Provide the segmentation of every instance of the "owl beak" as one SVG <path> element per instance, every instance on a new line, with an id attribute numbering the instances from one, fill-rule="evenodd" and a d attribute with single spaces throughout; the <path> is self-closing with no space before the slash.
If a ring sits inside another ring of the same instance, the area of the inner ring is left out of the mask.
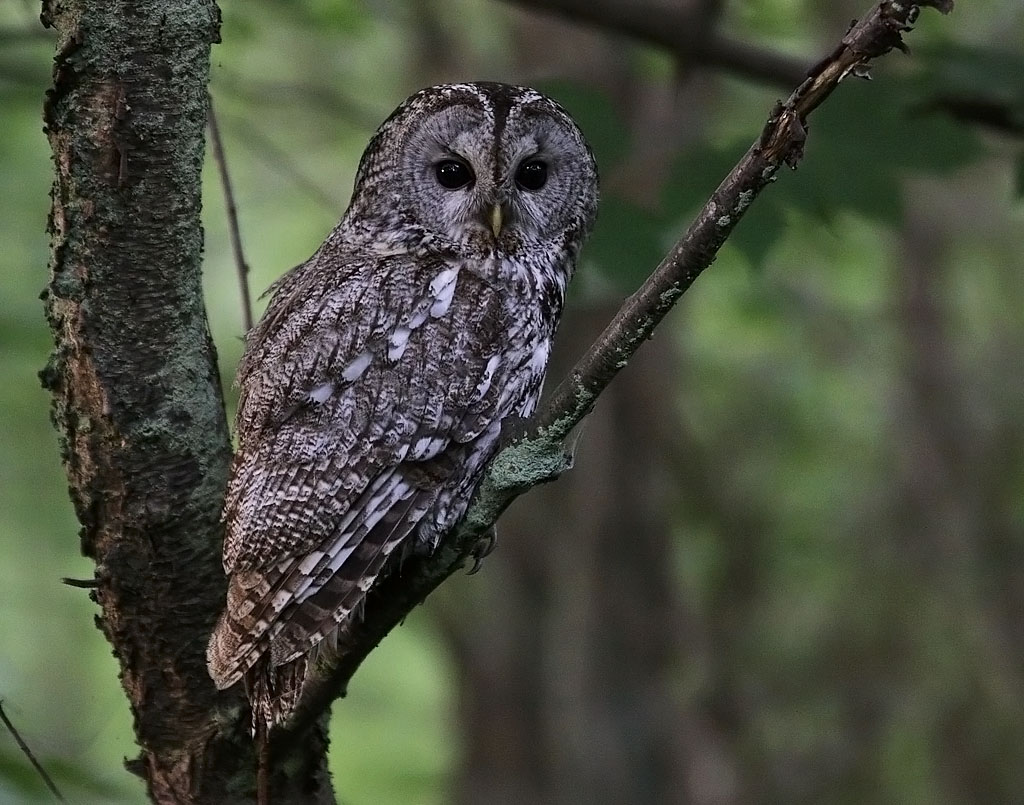
<path id="1" fill-rule="evenodd" d="M 494 204 L 491 208 L 489 214 L 489 220 L 490 228 L 496 240 L 499 237 L 503 223 L 503 212 L 500 204 Z"/>

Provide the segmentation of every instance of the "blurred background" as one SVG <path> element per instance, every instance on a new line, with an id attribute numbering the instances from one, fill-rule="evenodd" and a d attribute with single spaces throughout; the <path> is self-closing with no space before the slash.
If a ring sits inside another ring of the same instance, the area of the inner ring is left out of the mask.
<path id="1" fill-rule="evenodd" d="M 604 396 L 582 429 L 573 472 L 519 500 L 500 523 L 498 548 L 478 576 L 453 578 L 375 651 L 334 710 L 331 764 L 340 803 L 485 803 L 1010 802 L 1024 799 L 1024 8 L 1018 0 L 975 0 L 946 18 L 926 10 L 909 42 L 913 54 L 882 59 L 871 83 L 849 79 L 812 120 L 805 162 L 766 191 L 708 271 Z M 378 123 L 413 90 L 440 81 L 474 78 L 536 84 L 573 111 L 595 147 L 604 183 L 599 225 L 583 259 L 559 337 L 552 378 L 560 376 L 654 265 L 762 126 L 769 110 L 869 5 L 868 0 L 815 3 L 796 0 L 368 0 L 224 1 L 223 43 L 213 48 L 212 89 L 236 190 L 243 240 L 256 293 L 311 253 L 344 210 L 360 152 Z M 134 752 L 129 711 L 86 592 L 60 585 L 60 576 L 88 577 L 38 373 L 51 347 L 38 296 L 46 281 L 49 154 L 40 115 L 54 48 L 33 0 L 0 3 L 0 643 L 0 695 L 4 709 L 72 802 L 141 802 L 144 787 L 121 766 Z M 210 163 L 205 198 L 207 304 L 227 388 L 240 355 L 241 311 L 218 177 Z M 0 731 L 0 803 L 50 800 L 8 734 Z"/>

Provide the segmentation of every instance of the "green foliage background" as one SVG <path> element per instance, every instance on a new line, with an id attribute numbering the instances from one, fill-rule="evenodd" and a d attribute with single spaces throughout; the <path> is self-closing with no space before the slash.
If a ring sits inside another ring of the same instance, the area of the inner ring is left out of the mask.
<path id="1" fill-rule="evenodd" d="M 724 542 L 731 526 L 681 495 L 677 505 L 680 594 L 695 613 L 710 618 L 727 607 L 726 569 L 737 550 L 760 569 L 755 611 L 728 658 L 754 713 L 741 741 L 752 765 L 773 758 L 800 773 L 823 757 L 853 752 L 840 735 L 862 706 L 888 709 L 865 764 L 843 764 L 831 801 L 937 802 L 949 798 L 949 758 L 961 753 L 985 770 L 993 801 L 1024 797 L 1024 647 L 998 631 L 1020 629 L 1024 582 L 1024 381 L 1024 216 L 1019 202 L 1022 140 L 978 125 L 965 125 L 923 105 L 936 92 L 997 98 L 1019 125 L 1024 119 L 1024 16 L 1014 2 L 967 2 L 948 20 L 924 13 L 911 60 L 880 66 L 873 84 L 849 81 L 813 121 L 806 161 L 769 190 L 658 337 L 675 339 L 683 355 L 677 415 L 716 471 L 713 482 L 753 526 L 740 547 Z M 93 567 L 79 555 L 46 396 L 35 378 L 51 347 L 37 296 L 46 282 L 49 157 L 39 115 L 53 49 L 39 30 L 34 3 L 0 5 L 0 66 L 0 378 L 0 696 L 7 712 L 73 802 L 139 802 L 144 790 L 121 767 L 134 753 L 130 718 L 109 649 L 92 624 L 93 607 L 85 592 L 60 585 L 60 576 L 89 578 Z M 214 49 L 213 92 L 227 144 L 254 291 L 307 257 L 344 208 L 358 156 L 373 129 L 421 80 L 413 41 L 420 20 L 414 3 L 301 2 L 224 3 L 223 43 Z M 331 763 L 347 803 L 442 803 L 461 753 L 454 706 L 457 673 L 427 604 L 373 654 L 337 712 Z M 632 199 L 625 169 L 635 136 L 610 97 L 595 88 L 552 75 L 541 83 L 575 113 L 592 140 L 607 181 L 600 220 L 574 293 L 577 301 L 627 294 L 649 270 L 757 132 L 778 92 L 730 78 L 720 80 L 703 135 L 677 157 L 659 198 Z M 915 360 L 899 291 L 912 227 L 922 207 L 949 224 L 935 270 L 949 385 L 933 392 L 957 394 L 956 438 L 983 457 L 947 483 L 969 489 L 977 510 L 913 477 L 926 451 L 942 448 L 945 419 L 908 434 Z M 217 176 L 211 164 L 206 173 L 207 300 L 226 388 L 241 350 L 239 303 Z M 812 59 L 839 33 L 819 4 L 779 1 L 730 4 L 726 19 L 732 32 Z M 465 41 L 469 75 L 500 79 L 512 59 L 507 8 L 485 0 L 457 0 L 447 21 Z M 8 736 L 0 734 L 0 801 L 47 801 L 47 794 Z M 946 543 L 906 543 L 904 498 L 924 485 L 950 526 Z M 672 80 L 665 56 L 637 46 L 631 57 L 652 80 Z M 680 669 L 680 690 L 697 685 L 704 668 Z"/>

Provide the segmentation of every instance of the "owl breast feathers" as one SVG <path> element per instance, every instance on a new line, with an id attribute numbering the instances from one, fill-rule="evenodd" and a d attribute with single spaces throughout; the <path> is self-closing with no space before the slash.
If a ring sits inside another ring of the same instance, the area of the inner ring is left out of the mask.
<path id="1" fill-rule="evenodd" d="M 503 419 L 531 414 L 539 397 L 551 344 L 579 247 L 592 225 L 598 200 L 595 161 L 578 128 L 562 108 L 533 89 L 481 83 L 435 86 L 411 96 L 377 131 L 360 162 L 350 209 L 313 256 L 271 286 L 272 299 L 260 323 L 248 334 L 239 373 L 238 447 L 226 495 L 224 565 L 229 578 L 227 604 L 208 645 L 208 665 L 218 688 L 246 679 L 255 722 L 271 726 L 287 717 L 301 692 L 311 654 L 333 643 L 377 579 L 408 551 L 430 551 L 460 519 L 499 441 Z"/>

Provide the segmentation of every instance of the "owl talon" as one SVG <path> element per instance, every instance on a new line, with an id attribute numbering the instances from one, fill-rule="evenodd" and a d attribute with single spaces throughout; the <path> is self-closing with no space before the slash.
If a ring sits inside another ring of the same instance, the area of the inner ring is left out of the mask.
<path id="1" fill-rule="evenodd" d="M 497 539 L 496 530 L 493 526 L 481 537 L 474 547 L 470 554 L 475 562 L 466 575 L 474 575 L 479 571 L 483 563 L 483 559 L 491 553 L 496 546 Z"/>

